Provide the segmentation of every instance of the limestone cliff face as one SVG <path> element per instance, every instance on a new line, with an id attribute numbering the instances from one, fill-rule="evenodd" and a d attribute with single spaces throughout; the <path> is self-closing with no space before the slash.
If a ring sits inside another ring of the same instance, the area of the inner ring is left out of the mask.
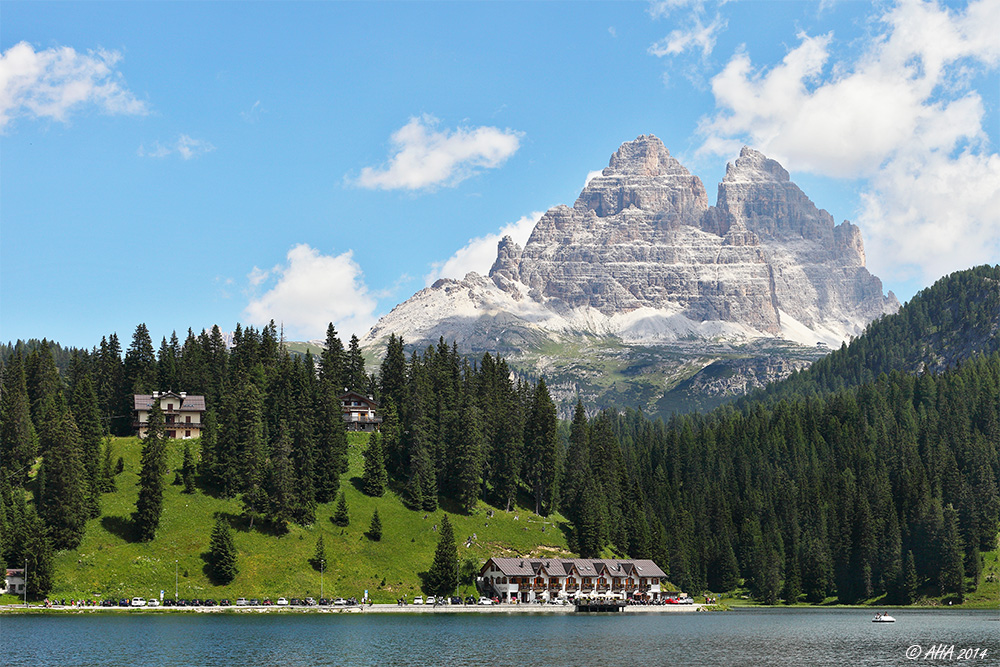
<path id="1" fill-rule="evenodd" d="M 703 183 L 676 160 L 658 138 L 646 134 L 620 146 L 600 175 L 589 181 L 573 205 L 553 207 L 541 217 L 523 249 L 507 237 L 499 243 L 497 257 L 487 277 L 470 274 L 463 280 L 447 280 L 423 290 L 381 319 L 363 342 L 371 348 L 393 331 L 413 343 L 445 335 L 470 352 L 510 349 L 509 342 L 544 341 L 577 334 L 615 337 L 627 345 L 670 345 L 697 340 L 737 345 L 764 338 L 785 339 L 814 348 L 819 343 L 835 348 L 877 316 L 899 309 L 894 295 L 883 295 L 881 280 L 867 272 L 861 231 L 848 221 L 836 226 L 831 214 L 817 208 L 792 181 L 783 166 L 752 149 L 744 147 L 718 187 L 717 205 L 709 207 Z"/>
<path id="2" fill-rule="evenodd" d="M 678 313 L 695 322 L 720 321 L 739 323 L 764 334 L 780 335 L 783 313 L 810 329 L 832 319 L 835 329 L 854 330 L 879 314 L 899 306 L 882 295 L 880 281 L 865 270 L 863 246 L 858 229 L 848 222 L 836 227 L 830 214 L 815 207 L 778 163 L 746 147 L 719 186 L 718 205 L 710 208 L 701 181 L 687 171 L 655 136 L 642 136 L 618 149 L 601 175 L 590 180 L 573 207 L 555 206 L 540 219 L 523 250 L 505 238 L 490 276 L 498 288 L 517 296 L 526 286 L 528 297 L 560 314 L 591 308 L 608 317 L 644 308 Z"/>

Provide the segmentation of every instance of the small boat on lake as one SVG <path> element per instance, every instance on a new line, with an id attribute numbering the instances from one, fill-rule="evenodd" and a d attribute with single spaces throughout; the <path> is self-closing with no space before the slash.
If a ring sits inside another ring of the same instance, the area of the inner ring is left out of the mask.
<path id="1" fill-rule="evenodd" d="M 891 616 L 887 613 L 876 613 L 875 617 L 872 620 L 873 623 L 895 623 L 895 618 Z"/>

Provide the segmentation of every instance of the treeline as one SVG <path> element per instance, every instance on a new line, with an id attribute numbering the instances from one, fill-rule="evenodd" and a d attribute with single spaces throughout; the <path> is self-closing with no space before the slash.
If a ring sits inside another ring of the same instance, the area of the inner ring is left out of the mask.
<path id="1" fill-rule="evenodd" d="M 847 604 L 887 593 L 889 602 L 912 603 L 923 585 L 961 600 L 970 585 L 975 586 L 981 567 L 980 550 L 995 550 L 1000 519 L 1000 354 L 976 358 L 944 374 L 914 376 L 895 371 L 870 383 L 827 395 L 755 404 L 744 413 L 727 406 L 706 416 L 678 416 L 665 425 L 630 411 L 623 415 L 601 415 L 591 423 L 592 430 L 608 428 L 622 449 L 626 469 L 638 480 L 650 512 L 663 522 L 670 580 L 689 590 L 731 591 L 742 578 L 757 599 L 818 602 L 832 595 Z M 602 526 L 608 516 L 599 492 L 591 510 L 574 515 L 579 536 L 592 529 L 600 538 L 596 545 L 626 544 Z M 588 478 L 600 477 L 599 467 L 592 463 Z"/>

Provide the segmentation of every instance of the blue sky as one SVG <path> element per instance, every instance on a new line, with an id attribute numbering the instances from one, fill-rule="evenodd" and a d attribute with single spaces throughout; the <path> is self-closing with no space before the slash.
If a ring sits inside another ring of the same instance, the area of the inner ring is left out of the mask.
<path id="1" fill-rule="evenodd" d="M 5 0 L 0 12 L 0 340 L 37 337 L 88 348 L 113 331 L 127 344 L 137 323 L 145 321 L 156 341 L 174 331 L 278 320 L 291 340 L 321 337 L 329 320 L 346 336 L 363 333 L 377 318 L 438 277 L 488 270 L 501 232 L 524 241 L 539 213 L 558 203 L 572 204 L 590 172 L 601 169 L 621 143 L 650 132 L 704 182 L 712 203 L 727 162 L 747 143 L 780 161 L 817 205 L 862 227 L 871 270 L 903 300 L 945 273 L 1000 258 L 1000 0 L 942 3 L 905 0 L 899 3 L 670 0 L 664 2 L 146 3 L 36 3 Z"/>

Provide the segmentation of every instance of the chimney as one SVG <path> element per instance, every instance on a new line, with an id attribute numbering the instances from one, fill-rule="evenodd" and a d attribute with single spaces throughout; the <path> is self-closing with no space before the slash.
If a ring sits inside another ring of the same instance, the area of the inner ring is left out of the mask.
<path id="1" fill-rule="evenodd" d="M 180 398 L 182 399 L 186 398 L 186 392 L 183 392 L 183 391 L 179 393 Z"/>

